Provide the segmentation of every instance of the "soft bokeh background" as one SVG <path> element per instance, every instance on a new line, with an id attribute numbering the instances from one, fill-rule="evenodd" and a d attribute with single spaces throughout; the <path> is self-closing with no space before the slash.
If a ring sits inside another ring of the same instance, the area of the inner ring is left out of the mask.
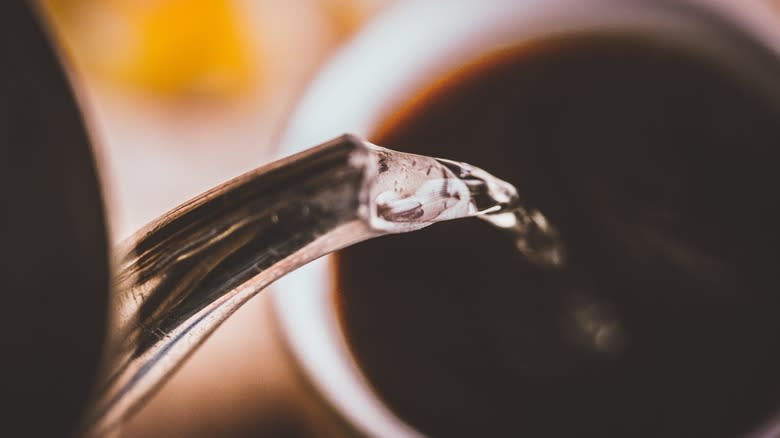
<path id="1" fill-rule="evenodd" d="M 275 155 L 274 138 L 299 93 L 330 53 L 393 0 L 39 0 L 78 86 L 97 150 L 113 239 L 118 242 L 149 221 L 187 199 L 231 177 L 269 161 Z M 340 436 L 339 425 L 315 402 L 312 393 L 300 379 L 273 327 L 266 292 L 249 302 L 211 337 L 186 365 L 121 432 L 122 437 L 267 436 Z"/>
<path id="2" fill-rule="evenodd" d="M 330 53 L 392 0 L 40 0 L 75 80 L 96 146 L 113 240 L 118 242 L 149 221 L 187 199 L 227 179 L 269 161 L 275 155 L 274 136 L 304 85 Z M 267 292 L 242 307 L 196 354 L 164 388 L 121 432 L 121 437 L 176 436 L 325 436 L 338 434 L 336 427 L 329 429 L 325 413 L 320 412 L 299 379 L 274 331 L 268 307 Z"/>

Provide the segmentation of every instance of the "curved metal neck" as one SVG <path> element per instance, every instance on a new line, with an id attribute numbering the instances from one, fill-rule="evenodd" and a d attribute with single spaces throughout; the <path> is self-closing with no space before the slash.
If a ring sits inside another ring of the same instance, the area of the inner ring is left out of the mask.
<path id="1" fill-rule="evenodd" d="M 172 211 L 132 237 L 125 246 L 116 278 L 113 320 L 102 381 L 86 420 L 88 435 L 104 435 L 141 405 L 228 316 L 274 280 L 310 261 L 338 249 L 378 235 L 414 231 L 439 221 L 499 212 L 517 207 L 518 199 L 514 187 L 477 168 L 461 163 L 387 150 L 349 135 L 344 136 L 258 169 L 219 186 Z"/>
<path id="2" fill-rule="evenodd" d="M 358 216 L 365 166 L 361 156 L 368 153 L 362 141 L 350 136 L 344 136 L 325 144 L 243 175 L 216 188 L 173 210 L 135 235 L 126 243 L 116 278 L 113 321 L 103 382 L 87 418 L 88 434 L 101 436 L 130 414 L 229 316 L 246 301 L 280 276 L 318 257 L 355 242 L 377 235 Z"/>

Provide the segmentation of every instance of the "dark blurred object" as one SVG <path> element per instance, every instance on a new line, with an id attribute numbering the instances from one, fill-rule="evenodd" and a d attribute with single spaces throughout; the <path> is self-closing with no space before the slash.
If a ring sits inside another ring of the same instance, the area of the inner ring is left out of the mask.
<path id="1" fill-rule="evenodd" d="M 0 396 L 3 408 L 3 435 L 8 436 L 65 436 L 73 432 L 92 385 L 105 335 L 109 281 L 108 250 L 102 203 L 89 142 L 78 109 L 63 72 L 30 6 L 25 2 L 4 2 L 0 10 L 0 55 L 3 67 L 0 71 L 0 146 L 0 177 L 3 189 L 2 244 L 0 251 L 0 276 L 3 280 L 0 346 L 4 360 Z"/>
<path id="2" fill-rule="evenodd" d="M 424 232 L 361 243 L 338 253 L 337 298 L 351 351 L 376 391 L 400 418 L 427 436 L 629 437 L 737 437 L 773 422 L 775 431 L 761 436 L 775 436 L 780 399 L 780 339 L 778 257 L 780 209 L 776 152 L 780 139 L 780 67 L 776 55 L 737 29 L 701 14 L 696 20 L 712 29 L 706 45 L 665 33 L 662 37 L 634 31 L 588 31 L 543 39 L 488 57 L 441 82 L 393 118 L 375 141 L 423 154 L 455 157 L 491 170 L 517 186 L 526 201 L 539 207 L 561 231 L 570 257 L 562 269 L 550 272 L 528 262 L 504 235 L 476 220 L 437 224 Z"/>

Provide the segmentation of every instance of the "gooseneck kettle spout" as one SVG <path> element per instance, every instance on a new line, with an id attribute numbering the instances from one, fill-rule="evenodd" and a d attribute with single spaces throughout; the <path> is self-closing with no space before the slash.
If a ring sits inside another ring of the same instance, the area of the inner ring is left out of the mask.
<path id="1" fill-rule="evenodd" d="M 235 178 L 178 207 L 131 237 L 121 250 L 112 299 L 111 329 L 103 367 L 103 377 L 86 417 L 85 434 L 103 436 L 139 407 L 227 317 L 253 296 L 281 276 L 317 258 L 341 248 L 379 235 L 417 230 L 439 221 L 516 209 L 519 201 L 514 187 L 477 168 L 463 163 L 392 151 L 347 135 Z"/>

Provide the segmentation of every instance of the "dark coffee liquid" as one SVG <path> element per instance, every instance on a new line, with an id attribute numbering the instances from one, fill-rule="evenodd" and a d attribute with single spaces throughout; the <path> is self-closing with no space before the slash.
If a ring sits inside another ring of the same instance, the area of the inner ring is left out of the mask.
<path id="1" fill-rule="evenodd" d="M 337 266 L 339 311 L 352 352 L 379 395 L 400 417 L 424 433 L 435 436 L 732 436 L 755 429 L 780 409 L 780 290 L 778 286 L 780 203 L 776 151 L 780 146 L 780 75 L 774 89 L 763 89 L 724 62 L 684 48 L 631 35 L 586 35 L 544 42 L 495 56 L 450 78 L 398 115 L 376 141 L 394 148 L 462 160 L 482 167 L 512 183 L 557 226 L 568 248 L 568 261 L 563 270 L 546 270 L 527 262 L 502 232 L 476 219 L 437 224 L 421 232 L 377 239 L 340 252 Z"/>

